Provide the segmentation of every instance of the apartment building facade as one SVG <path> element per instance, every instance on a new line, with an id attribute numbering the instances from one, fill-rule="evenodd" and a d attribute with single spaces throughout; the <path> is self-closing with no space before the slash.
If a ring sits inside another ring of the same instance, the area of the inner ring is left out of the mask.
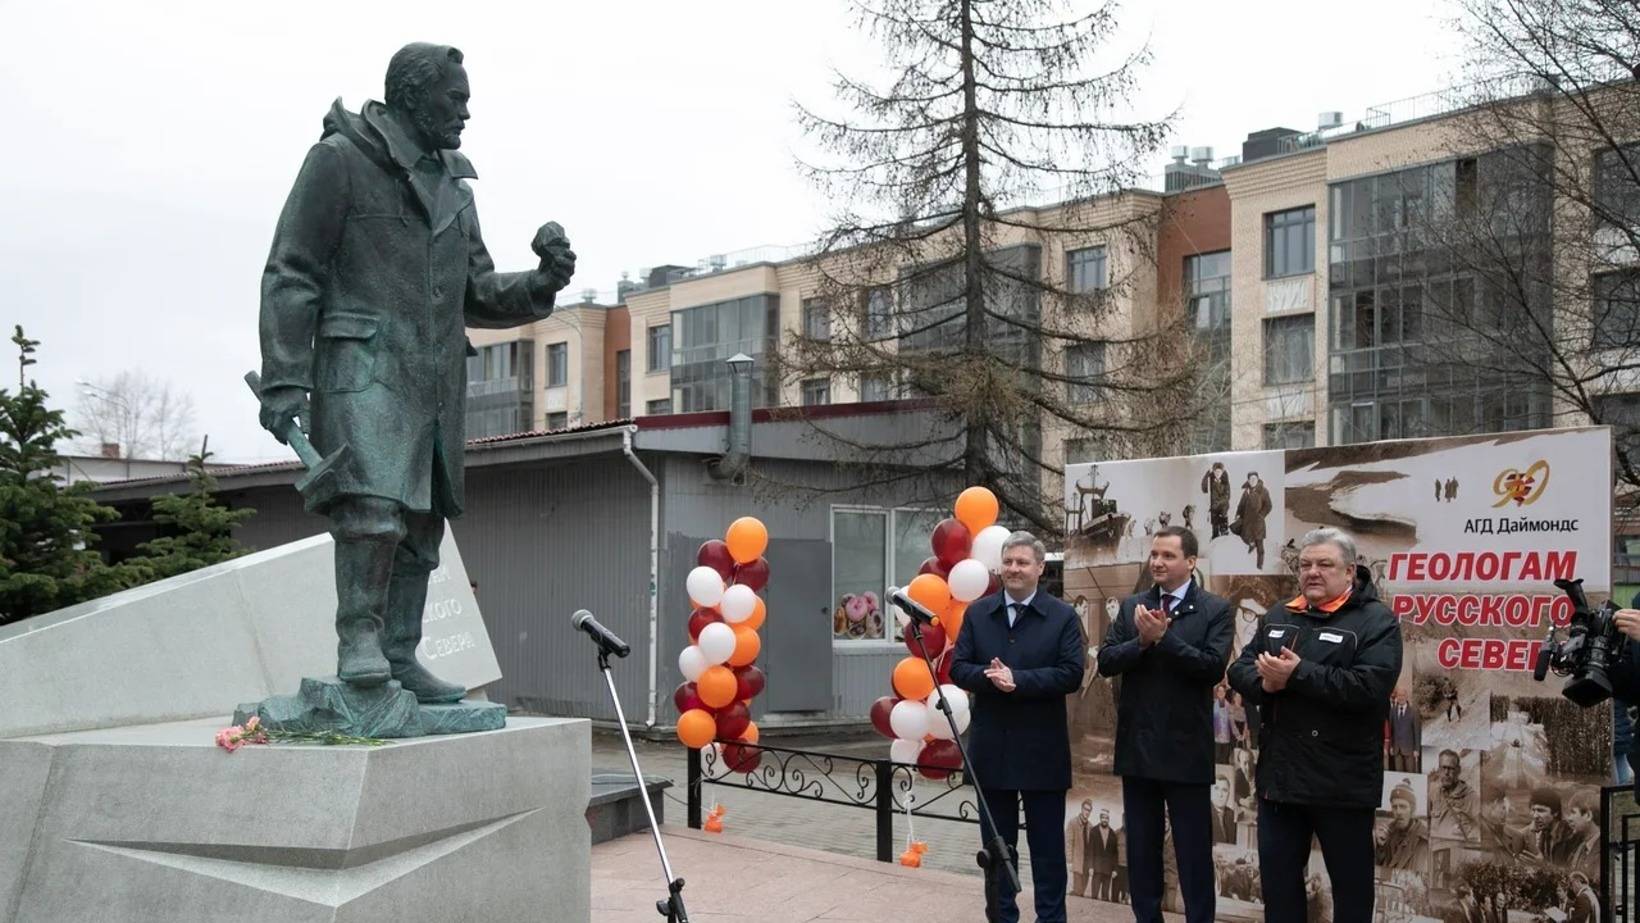
<path id="1" fill-rule="evenodd" d="M 1022 209 L 1034 224 L 1116 225 L 1137 214 L 1149 217 L 1150 239 L 1140 242 L 1004 230 L 994 242 L 998 252 L 1016 251 L 1045 281 L 1097 287 L 1123 278 L 1122 298 L 1105 320 L 1110 338 L 1132 336 L 1182 311 L 1221 370 L 1202 389 L 1223 394 L 1169 449 L 1178 453 L 1305 446 L 1586 423 L 1554 398 L 1547 381 L 1485 374 L 1442 357 L 1451 334 L 1437 319 L 1461 304 L 1498 312 L 1484 280 L 1454 268 L 1419 223 L 1506 180 L 1511 159 L 1465 145 L 1461 111 L 1399 121 L 1384 119 L 1345 127 L 1335 116 L 1312 133 L 1279 128 L 1250 133 L 1240 155 L 1217 167 L 1179 157 L 1163 190 L 1132 190 L 1095 200 Z M 758 371 L 753 406 L 872 402 L 903 396 L 895 383 L 852 375 L 778 380 L 769 358 L 794 334 L 824 339 L 851 318 L 818 305 L 819 278 L 803 254 L 762 248 L 701 262 L 697 268 L 662 267 L 623 289 L 619 304 L 581 303 L 562 307 L 552 318 L 516 331 L 474 331 L 469 425 L 475 435 L 558 428 L 631 416 L 721 410 L 728 405 L 728 357 L 745 353 Z M 1049 425 L 1041 432 L 1042 457 L 1053 463 L 1087 461 L 1108 455 L 1096 439 Z M 1640 319 L 1640 279 L 1618 273 L 1602 284 L 1617 316 Z M 1517 234 L 1522 251 L 1560 262 L 1550 218 L 1564 203 L 1550 203 L 1540 225 Z M 1100 356 L 1047 352 L 1030 359 L 1063 374 L 1098 376 Z M 1600 398 L 1617 418 L 1640 420 L 1640 380 Z M 889 299 L 869 307 L 865 323 L 910 309 Z M 1529 311 L 1556 312 L 1547 295 Z M 1592 169 L 1599 150 L 1589 150 L 1580 169 Z"/>

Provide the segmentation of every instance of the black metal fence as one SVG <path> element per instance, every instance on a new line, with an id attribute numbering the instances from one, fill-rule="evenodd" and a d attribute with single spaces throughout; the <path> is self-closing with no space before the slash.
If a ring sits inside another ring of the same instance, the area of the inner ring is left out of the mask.
<path id="1" fill-rule="evenodd" d="M 960 770 L 937 780 L 928 780 L 917 767 L 892 761 L 817 751 L 784 748 L 758 744 L 761 760 L 751 771 L 737 772 L 725 763 L 722 753 L 713 747 L 689 751 L 687 767 L 688 825 L 697 830 L 703 825 L 704 785 L 711 784 L 874 811 L 875 817 L 876 858 L 883 862 L 895 862 L 893 827 L 894 813 L 910 810 L 919 819 L 931 818 L 978 824 L 979 810 L 972 789 L 965 786 Z M 922 793 L 930 786 L 935 786 L 932 797 Z"/>
<path id="2" fill-rule="evenodd" d="M 1602 890 L 1605 904 L 1611 911 L 1611 920 L 1636 923 L 1636 878 L 1640 868 L 1640 857 L 1636 854 L 1640 843 L 1640 807 L 1636 803 L 1632 786 L 1613 786 L 1602 789 L 1601 805 L 1603 854 L 1606 859 Z"/>

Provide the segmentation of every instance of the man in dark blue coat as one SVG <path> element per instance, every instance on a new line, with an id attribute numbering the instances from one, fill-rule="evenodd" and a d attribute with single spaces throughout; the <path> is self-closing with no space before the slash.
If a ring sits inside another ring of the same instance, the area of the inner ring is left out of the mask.
<path id="1" fill-rule="evenodd" d="M 1155 534 L 1148 563 L 1154 587 L 1125 600 L 1097 660 L 1100 675 L 1121 676 L 1113 770 L 1123 778 L 1124 826 L 1128 839 L 1129 881 L 1134 917 L 1140 923 L 1158 923 L 1162 920 L 1164 812 L 1170 821 L 1187 921 L 1209 923 L 1215 915 L 1212 845 L 1214 836 L 1210 789 L 1214 781 L 1213 689 L 1225 676 L 1233 627 L 1227 601 L 1196 586 L 1191 578 L 1197 559 L 1197 537 L 1187 529 L 1169 526 Z"/>
<path id="2" fill-rule="evenodd" d="M 1002 592 L 978 599 L 969 608 L 958 637 L 951 674 L 953 681 L 973 695 L 969 753 L 975 778 L 982 787 L 1000 833 L 1011 849 L 1017 848 L 1020 805 L 1024 807 L 1038 923 L 1066 923 L 1067 862 L 1063 837 L 1067 793 L 1071 785 L 1071 763 L 1065 697 L 1080 688 L 1084 667 L 1084 641 L 1078 615 L 1068 603 L 1037 590 L 1045 562 L 1045 546 L 1028 532 L 1013 532 L 1004 543 L 1002 557 Z M 1017 923 L 1020 914 L 1012 894 L 1002 898 L 1001 921 Z M 989 843 L 993 833 L 982 820 L 982 842 Z"/>

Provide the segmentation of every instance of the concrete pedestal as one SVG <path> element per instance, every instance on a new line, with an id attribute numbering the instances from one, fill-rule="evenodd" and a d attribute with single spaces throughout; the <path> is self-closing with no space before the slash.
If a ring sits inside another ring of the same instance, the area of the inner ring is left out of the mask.
<path id="1" fill-rule="evenodd" d="M 590 918 L 590 835 L 584 815 L 589 798 L 590 724 L 581 720 L 512 718 L 503 730 L 412 739 L 379 747 L 249 746 L 231 754 L 213 745 L 214 731 L 230 722 L 224 717 L 0 740 L 0 904 L 0 923 L 233 920 L 240 921 L 544 921 L 582 923 Z"/>

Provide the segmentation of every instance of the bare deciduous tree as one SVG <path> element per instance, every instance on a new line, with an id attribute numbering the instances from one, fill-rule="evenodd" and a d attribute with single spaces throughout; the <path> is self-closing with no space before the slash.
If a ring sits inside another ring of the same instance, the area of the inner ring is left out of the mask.
<path id="1" fill-rule="evenodd" d="M 82 383 L 75 414 L 81 450 L 93 454 L 106 444 L 118 445 L 123 458 L 186 459 L 195 443 L 195 411 L 192 397 L 176 388 L 168 381 L 154 379 L 143 372 L 126 370 L 113 376 Z"/>
<path id="2" fill-rule="evenodd" d="M 1456 186 L 1438 200 L 1427 231 L 1432 251 L 1449 262 L 1455 279 L 1468 279 L 1425 306 L 1438 332 L 1441 359 L 1547 403 L 1545 412 L 1555 423 L 1586 418 L 1616 428 L 1618 478 L 1640 489 L 1640 288 L 1640 84 L 1640 4 L 1628 0 L 1463 0 L 1457 29 L 1467 42 L 1471 81 L 1449 103 L 1460 108 L 1446 141 L 1456 162 Z"/>

